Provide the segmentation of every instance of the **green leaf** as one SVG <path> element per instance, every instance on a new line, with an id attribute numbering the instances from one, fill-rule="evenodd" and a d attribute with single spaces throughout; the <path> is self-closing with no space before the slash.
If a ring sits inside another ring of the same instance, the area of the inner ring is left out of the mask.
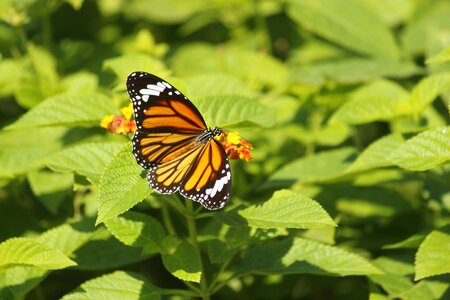
<path id="1" fill-rule="evenodd" d="M 65 128 L 56 127 L 58 128 L 37 128 L 21 130 L 16 130 L 0 131 L 0 164 L 3 170 L 16 175 L 25 173 L 37 169 L 45 164 L 46 159 L 53 153 L 59 151 L 63 146 L 63 138 L 69 131 Z"/>
<path id="2" fill-rule="evenodd" d="M 356 172 L 368 170 L 376 168 L 384 167 L 392 165 L 392 163 L 389 159 L 389 156 L 394 152 L 403 144 L 404 140 L 402 136 L 398 134 L 391 134 L 386 136 L 379 139 L 368 146 L 358 157 L 354 162 L 347 170 L 347 172 Z"/>
<path id="3" fill-rule="evenodd" d="M 187 82 L 190 97 L 194 99 L 202 97 L 224 95 L 244 95 L 249 94 L 249 92 L 244 81 L 237 77 L 231 75 L 220 73 L 210 73 L 212 74 L 199 75 L 189 78 Z"/>
<path id="4" fill-rule="evenodd" d="M 232 218 L 241 220 L 243 226 L 247 225 L 249 226 L 268 229 L 271 228 L 318 228 L 326 226 L 337 226 L 324 209 L 315 201 L 301 194 L 288 190 L 281 190 L 274 193 L 270 199 L 261 204 L 256 204 L 241 210 L 237 211 L 237 216 Z M 226 222 L 227 212 L 220 218 Z M 235 212 L 230 213 L 235 215 Z"/>
<path id="5" fill-rule="evenodd" d="M 410 290 L 406 291 L 399 295 L 401 299 L 416 300 L 424 300 L 422 299 L 437 300 L 446 299 L 450 285 L 448 282 L 437 281 L 425 280 L 421 280 L 418 284 L 414 285 Z"/>
<path id="6" fill-rule="evenodd" d="M 404 169 L 415 171 L 421 171 L 430 169 L 442 164 L 450 159 L 450 127 L 440 127 L 423 132 L 408 140 L 395 151 L 392 154 L 389 159 L 395 164 Z"/>
<path id="7" fill-rule="evenodd" d="M 450 47 L 447 47 L 447 48 L 443 50 L 434 56 L 426 60 L 426 64 L 441 64 L 445 63 L 450 62 Z"/>
<path id="8" fill-rule="evenodd" d="M 142 213 L 133 212 L 129 211 L 115 218 L 110 219 L 104 223 L 110 232 L 119 240 L 126 245 L 144 248 L 144 252 L 149 253 L 157 251 L 162 253 L 164 246 L 163 241 L 166 236 L 164 228 L 158 221 L 151 217 Z"/>
<path id="9" fill-rule="evenodd" d="M 407 277 L 391 274 L 387 274 L 385 275 L 370 275 L 369 278 L 371 281 L 379 285 L 393 298 L 397 298 L 401 293 L 405 292 L 413 287 L 413 283 Z"/>
<path id="10" fill-rule="evenodd" d="M 107 165 L 100 180 L 99 193 L 99 209 L 96 224 L 98 224 L 115 217 L 128 210 L 136 204 L 143 200 L 147 196 L 150 191 L 149 185 L 146 179 L 141 177 L 142 169 L 136 162 L 132 154 L 132 150 L 131 143 L 127 143 Z"/>
<path id="11" fill-rule="evenodd" d="M 230 249 L 230 247 L 226 244 L 219 240 L 216 239 L 208 241 L 208 255 L 211 262 L 211 263 L 216 264 L 220 264 L 231 258 L 238 250 L 236 249 Z"/>
<path id="12" fill-rule="evenodd" d="M 0 96 L 7 96 L 12 94 L 17 88 L 21 86 L 20 83 L 21 74 L 23 73 L 23 62 L 11 59 L 2 59 L 0 62 Z"/>
<path id="13" fill-rule="evenodd" d="M 92 279 L 84 283 L 77 289 L 74 292 L 63 297 L 62 300 L 86 300 L 109 299 L 151 300 L 158 299 L 162 299 L 158 289 L 146 280 L 143 276 L 131 272 L 117 271 L 115 272 Z"/>
<path id="14" fill-rule="evenodd" d="M 450 227 L 446 227 L 438 230 L 434 230 L 427 236 L 418 249 L 416 256 L 415 269 L 416 271 L 415 280 L 419 280 L 428 277 L 441 274 L 450 273 Z"/>
<path id="15" fill-rule="evenodd" d="M 320 62 L 312 64 L 304 64 L 294 68 L 289 77 L 292 81 L 307 84 L 323 85 L 328 81 L 344 84 L 365 83 L 384 77 L 403 78 L 420 73 L 421 70 L 414 63 L 406 61 L 405 62 L 390 59 L 376 58 L 368 59 L 351 57 L 349 58 L 342 58 L 330 61 Z"/>
<path id="16" fill-rule="evenodd" d="M 338 148 L 334 150 L 323 151 L 316 154 L 295 160 L 282 167 L 271 176 L 269 180 L 265 185 L 267 187 L 291 184 L 295 182 L 304 183 L 320 182 L 340 177 L 350 165 L 356 156 L 356 152 L 354 148 L 347 147 L 345 148 Z"/>
<path id="17" fill-rule="evenodd" d="M 269 109 L 260 104 L 257 100 L 245 96 L 229 95 L 219 95 L 217 96 L 209 96 L 192 100 L 204 117 L 208 125 L 211 126 L 227 127 L 234 126 L 244 123 L 254 124 L 265 127 L 271 127 L 274 123 L 274 117 Z"/>
<path id="18" fill-rule="evenodd" d="M 309 274 L 342 276 L 355 275 L 359 275 L 382 274 L 383 272 L 377 268 L 364 258 L 356 254 L 344 250 L 338 247 L 331 246 L 300 238 L 286 239 L 282 241 L 272 242 L 268 243 L 249 249 L 245 255 L 241 272 L 245 273 L 274 274 L 272 273 L 285 274 Z"/>
<path id="19" fill-rule="evenodd" d="M 73 172 L 87 177 L 94 182 L 98 182 L 107 164 L 123 147 L 125 143 L 113 142 L 103 142 L 101 143 L 90 143 L 80 144 L 63 150 L 53 155 L 47 162 L 47 166 L 53 170 L 59 172 Z"/>
<path id="20" fill-rule="evenodd" d="M 188 242 L 183 240 L 177 247 L 173 254 L 164 253 L 162 256 L 163 263 L 166 269 L 176 277 L 182 280 L 187 281 L 195 282 L 199 283 L 201 278 L 201 261 L 200 254 L 197 249 Z"/>
<path id="21" fill-rule="evenodd" d="M 417 249 L 422 242 L 425 238 L 425 234 L 418 233 L 399 242 L 391 244 L 386 245 L 382 248 L 387 249 L 399 249 L 403 248 L 412 249 Z"/>
<path id="22" fill-rule="evenodd" d="M 62 252 L 45 244 L 41 243 L 34 239 L 26 238 L 11 238 L 0 244 L 0 268 L 2 268 L 20 265 L 25 265 L 34 266 L 45 269 L 61 269 L 72 266 L 77 264 L 62 253 Z"/>
<path id="23" fill-rule="evenodd" d="M 330 123 L 337 122 L 343 122 L 349 124 L 360 124 L 383 120 L 390 120 L 399 116 L 407 114 L 411 112 L 411 105 L 409 99 L 409 93 L 402 87 L 398 84 L 394 82 L 386 80 L 378 80 L 374 82 L 362 87 L 351 93 L 349 101 L 339 108 L 331 118 Z"/>
<path id="24" fill-rule="evenodd" d="M 105 60 L 103 67 L 104 69 L 108 69 L 113 71 L 118 78 L 120 82 L 120 86 L 125 89 L 126 80 L 129 74 L 136 71 L 144 71 L 150 73 L 156 74 L 161 77 L 164 77 L 168 73 L 162 62 L 150 56 L 142 54 L 135 54 L 131 55 L 127 55 L 109 59 Z"/>
<path id="25" fill-rule="evenodd" d="M 80 125 L 99 126 L 100 121 L 105 115 L 113 113 L 117 110 L 112 100 L 108 97 L 102 94 L 94 93 L 77 93 L 75 94 L 61 94 L 47 99 L 29 111 L 14 123 L 6 127 L 8 129 L 14 129 L 27 128 L 39 126 L 75 126 Z"/>
<path id="26" fill-rule="evenodd" d="M 70 75 L 64 78 L 61 83 L 65 86 L 65 91 L 68 93 L 76 93 L 95 92 L 98 87 L 98 77 L 93 74 L 86 72 L 78 72 Z"/>
<path id="27" fill-rule="evenodd" d="M 413 109 L 415 113 L 420 113 L 431 103 L 436 99 L 436 97 L 450 89 L 450 73 L 448 72 L 446 73 L 440 73 L 428 76 L 421 80 L 413 89 L 411 95 L 411 100 Z"/>
<path id="28" fill-rule="evenodd" d="M 288 14 L 305 28 L 310 31 L 345 47 L 360 53 L 378 57 L 397 58 L 399 55 L 399 50 L 396 44 L 393 36 L 389 29 L 374 12 L 360 2 L 353 0 L 319 0 L 315 1 L 301 0 L 290 0 L 289 5 Z"/>
<path id="29" fill-rule="evenodd" d="M 73 186 L 73 176 L 70 174 L 59 174 L 43 170 L 41 171 L 35 171 L 28 174 L 28 180 L 30 184 L 31 189 L 33 193 L 48 210 L 53 214 L 57 214 L 59 207 L 63 201 L 71 195 L 71 191 Z"/>

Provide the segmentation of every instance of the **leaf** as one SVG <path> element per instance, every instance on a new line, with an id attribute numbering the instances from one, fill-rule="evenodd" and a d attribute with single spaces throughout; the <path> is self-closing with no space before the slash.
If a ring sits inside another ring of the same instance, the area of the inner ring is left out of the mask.
<path id="1" fill-rule="evenodd" d="M 417 249 L 422 242 L 425 238 L 425 234 L 418 233 L 405 239 L 401 241 L 396 243 L 390 244 L 384 246 L 383 249 L 400 249 L 404 248 L 409 249 Z"/>
<path id="2" fill-rule="evenodd" d="M 105 95 L 97 93 L 77 93 L 75 94 L 61 94 L 47 99 L 26 113 L 14 123 L 6 127 L 8 129 L 17 129 L 34 127 L 39 126 L 75 126 L 79 125 L 92 126 L 97 126 L 105 115 L 110 114 L 117 110 L 114 105 L 113 101 Z"/>
<path id="3" fill-rule="evenodd" d="M 100 180 L 99 193 L 99 209 L 96 224 L 102 223 L 123 213 L 144 199 L 150 191 L 150 189 L 146 179 L 140 176 L 142 169 L 136 162 L 132 154 L 131 143 L 127 143 L 107 165 Z"/>
<path id="4" fill-rule="evenodd" d="M 293 82 L 297 82 L 307 84 L 323 85 L 328 81 L 344 84 L 365 83 L 384 77 L 397 78 L 404 78 L 412 75 L 419 74 L 421 70 L 413 62 L 405 61 L 406 62 L 389 59 L 379 58 L 357 58 L 352 57 L 348 58 L 341 58 L 331 61 L 319 62 L 312 64 L 303 64 L 297 67 L 294 67 L 289 77 Z"/>
<path id="5" fill-rule="evenodd" d="M 0 96 L 8 96 L 12 94 L 20 85 L 20 81 L 21 75 L 24 71 L 23 70 L 23 62 L 11 59 L 2 59 L 0 62 Z"/>
<path id="6" fill-rule="evenodd" d="M 221 264 L 232 257 L 239 250 L 235 249 L 230 249 L 230 247 L 226 244 L 217 239 L 213 239 L 213 240 L 208 241 L 208 255 L 211 262 L 211 263 L 216 264 Z"/>
<path id="7" fill-rule="evenodd" d="M 65 86 L 65 91 L 68 93 L 76 93 L 95 92 L 98 87 L 98 77 L 93 74 L 86 72 L 80 72 L 74 73 L 64 78 L 61 83 Z"/>
<path id="8" fill-rule="evenodd" d="M 189 92 L 190 97 L 193 99 L 210 96 L 227 95 L 248 95 L 249 92 L 244 81 L 237 77 L 231 75 L 220 73 L 213 73 L 204 75 L 199 75 L 189 78 L 187 81 Z"/>
<path id="9" fill-rule="evenodd" d="M 34 266 L 45 269 L 62 269 L 77 264 L 71 260 L 60 251 L 37 241 L 38 240 L 27 238 L 11 238 L 0 244 L 0 268 L 2 268 L 18 265 L 25 265 Z"/>
<path id="10" fill-rule="evenodd" d="M 22 174 L 39 168 L 45 165 L 45 161 L 51 154 L 60 150 L 63 146 L 63 138 L 67 133 L 68 129 L 59 127 L 53 128 L 37 128 L 21 130 L 0 131 L 0 164 L 2 169 L 7 172 L 16 175 Z"/>
<path id="11" fill-rule="evenodd" d="M 437 54 L 430 58 L 426 60 L 426 64 L 441 64 L 445 63 L 450 62 L 450 47 L 447 47 L 447 48 L 443 50 Z"/>
<path id="12" fill-rule="evenodd" d="M 235 126 L 247 122 L 264 127 L 269 127 L 273 125 L 274 117 L 269 109 L 258 103 L 256 99 L 249 98 L 244 96 L 230 95 L 220 95 L 216 96 L 209 96 L 192 100 L 204 117 L 207 124 L 220 127 Z"/>
<path id="13" fill-rule="evenodd" d="M 305 28 L 310 31 L 333 42 L 360 53 L 378 57 L 395 58 L 399 57 L 399 50 L 396 44 L 393 36 L 389 29 L 372 10 L 358 1 L 338 0 L 319 0 L 315 1 L 301 0 L 291 0 L 289 3 L 288 13 L 291 18 L 299 23 Z"/>
<path id="14" fill-rule="evenodd" d="M 281 190 L 274 193 L 272 198 L 259 205 L 253 205 L 244 209 L 237 211 L 237 214 L 243 225 L 267 229 L 272 228 L 318 228 L 326 226 L 337 226 L 324 209 L 315 201 L 301 194 L 288 190 Z M 227 213 L 220 218 L 226 222 Z"/>
<path id="15" fill-rule="evenodd" d="M 98 182 L 107 164 L 119 151 L 124 145 L 124 143 L 114 142 L 103 142 L 101 143 L 89 143 L 79 144 L 70 148 L 66 148 L 52 156 L 47 162 L 47 166 L 53 170 L 59 172 L 73 172 L 87 177 L 94 182 Z"/>
<path id="16" fill-rule="evenodd" d="M 163 263 L 166 269 L 176 277 L 182 280 L 187 281 L 195 282 L 199 283 L 201 278 L 201 261 L 200 254 L 197 249 L 188 242 L 183 240 L 178 246 L 173 254 L 164 253 L 162 256 Z"/>
<path id="17" fill-rule="evenodd" d="M 243 260 L 242 273 L 272 274 L 276 273 L 281 274 L 312 274 L 334 276 L 381 274 L 384 273 L 358 254 L 351 253 L 339 248 L 300 238 L 286 239 L 281 241 L 271 242 L 257 246 L 248 250 Z"/>
<path id="18" fill-rule="evenodd" d="M 117 77 L 120 82 L 120 86 L 125 89 L 126 80 L 129 74 L 136 71 L 144 71 L 149 73 L 158 74 L 158 76 L 163 77 L 168 73 L 162 62 L 150 56 L 142 54 L 132 54 L 113 58 L 105 60 L 103 64 L 103 69 L 107 69 L 112 70 Z"/>
<path id="19" fill-rule="evenodd" d="M 390 120 L 399 116 L 407 114 L 411 112 L 411 105 L 409 99 L 409 93 L 402 87 L 398 84 L 394 82 L 386 80 L 379 80 L 362 87 L 351 93 L 349 101 L 339 108 L 331 118 L 330 123 L 341 122 L 349 124 L 361 124 L 381 120 Z"/>
<path id="20" fill-rule="evenodd" d="M 415 113 L 420 113 L 430 104 L 431 104 L 436 97 L 450 89 L 450 71 L 445 73 L 439 73 L 432 75 L 430 75 L 421 80 L 413 89 L 411 95 L 411 100 L 413 109 Z"/>
<path id="21" fill-rule="evenodd" d="M 59 208 L 62 202 L 70 196 L 71 196 L 71 190 L 73 186 L 73 176 L 70 174 L 59 174 L 52 172 L 43 170 L 39 171 L 35 171 L 28 174 L 28 179 L 32 192 L 48 210 L 53 214 L 57 214 Z"/>
<path id="22" fill-rule="evenodd" d="M 104 275 L 90 280 L 84 283 L 77 289 L 74 292 L 64 296 L 61 300 L 85 300 L 108 299 L 128 299 L 145 300 L 162 299 L 158 289 L 146 280 L 143 276 L 131 272 L 117 271 L 116 272 Z"/>
<path id="23" fill-rule="evenodd" d="M 428 277 L 441 274 L 450 273 L 450 256 L 448 255 L 450 252 L 450 227 L 446 227 L 438 230 L 434 230 L 427 236 L 418 249 L 416 256 L 415 269 L 416 271 L 415 280 L 419 280 Z"/>
<path id="24" fill-rule="evenodd" d="M 304 183 L 320 182 L 337 178 L 342 175 L 352 162 L 356 156 L 356 152 L 354 148 L 346 147 L 327 151 L 323 151 L 316 154 L 295 160 L 282 167 L 271 176 L 269 180 L 264 186 L 268 187 L 291 184 L 295 182 Z"/>
<path id="25" fill-rule="evenodd" d="M 420 282 L 413 286 L 410 290 L 403 292 L 400 296 L 401 299 L 415 300 L 419 300 L 426 299 L 435 300 L 446 299 L 448 293 L 448 289 L 450 285 L 449 283 L 440 281 L 422 280 Z"/>
<path id="26" fill-rule="evenodd" d="M 126 245 L 144 248 L 144 252 L 150 253 L 155 251 L 162 252 L 164 247 L 163 241 L 166 236 L 164 228 L 158 221 L 151 217 L 142 213 L 133 212 L 129 211 L 115 218 L 110 219 L 104 223 L 109 231 L 119 240 Z"/>
<path id="27" fill-rule="evenodd" d="M 397 275 L 389 274 L 384 275 L 370 275 L 369 278 L 371 281 L 379 285 L 393 298 L 398 298 L 399 295 L 405 292 L 413 287 L 413 283 L 406 277 Z"/>
<path id="28" fill-rule="evenodd" d="M 433 168 L 449 160 L 450 160 L 450 132 L 449 127 L 440 127 L 423 132 L 408 140 L 395 151 L 389 158 L 393 163 L 404 169 L 415 171 L 421 171 Z"/>
<path id="29" fill-rule="evenodd" d="M 404 140 L 402 136 L 398 134 L 391 134 L 377 140 L 371 144 L 364 150 L 347 170 L 347 172 L 356 172 L 368 170 L 376 168 L 384 167 L 392 165 L 392 163 L 389 159 L 389 156 L 394 152 L 403 144 Z"/>

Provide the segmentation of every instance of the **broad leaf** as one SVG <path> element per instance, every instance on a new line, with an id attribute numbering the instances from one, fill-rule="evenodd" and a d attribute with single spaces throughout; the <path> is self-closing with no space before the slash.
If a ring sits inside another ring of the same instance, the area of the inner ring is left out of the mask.
<path id="1" fill-rule="evenodd" d="M 379 80 L 358 89 L 350 95 L 350 100 L 340 107 L 332 117 L 331 122 L 343 122 L 349 124 L 358 124 L 367 123 L 380 120 L 390 120 L 399 116 L 407 114 L 411 112 L 411 108 L 409 98 L 409 93 L 402 87 L 396 83 L 386 80 Z"/>
<path id="2" fill-rule="evenodd" d="M 373 56 L 380 57 L 397 58 L 399 55 L 399 51 L 392 34 L 389 29 L 380 19 L 377 15 L 361 2 L 353 0 L 318 0 L 314 1 L 302 0 L 291 0 L 289 3 L 289 8 L 288 12 L 290 16 L 308 30 L 316 34 L 357 52 Z"/>
<path id="3" fill-rule="evenodd" d="M 277 186 L 291 184 L 295 182 L 306 183 L 319 182 L 337 178 L 342 175 L 352 162 L 356 156 L 356 151 L 352 148 L 347 147 L 333 150 L 320 152 L 316 154 L 295 160 L 282 167 L 271 176 L 265 186 Z"/>
<path id="4" fill-rule="evenodd" d="M 220 95 L 244 95 L 249 94 L 249 92 L 244 81 L 237 77 L 231 75 L 219 73 L 211 73 L 213 74 L 199 75 L 191 78 L 187 80 L 190 98 L 195 99 L 201 97 Z"/>
<path id="5" fill-rule="evenodd" d="M 163 241 L 166 235 L 164 228 L 157 220 L 147 215 L 140 213 L 130 211 L 125 213 L 120 216 L 107 220 L 105 224 L 110 232 L 119 240 L 126 245 L 140 247 L 144 248 L 144 252 L 155 252 L 153 251 L 163 252 Z"/>
<path id="6" fill-rule="evenodd" d="M 167 253 L 163 254 L 162 257 L 163 263 L 166 269 L 176 277 L 182 280 L 196 282 L 200 282 L 201 276 L 201 261 L 200 254 L 197 249 L 188 242 L 183 240 L 177 247 L 174 253 L 171 254 Z"/>
<path id="7" fill-rule="evenodd" d="M 162 299 L 158 289 L 146 280 L 143 276 L 131 272 L 117 271 L 115 272 L 92 279 L 84 283 L 77 289 L 73 292 L 63 297 L 62 300 L 86 300 L 109 299 L 151 300 L 158 299 Z"/>
<path id="8" fill-rule="evenodd" d="M 80 144 L 70 148 L 67 148 L 57 153 L 51 157 L 47 163 L 47 166 L 58 172 L 72 172 L 83 175 L 96 182 L 98 182 L 103 171 L 108 162 L 113 158 L 124 145 L 123 143 L 113 142 L 105 142 L 101 143 L 92 143 Z"/>
<path id="9" fill-rule="evenodd" d="M 102 94 L 96 93 L 77 93 L 73 94 L 61 94 L 47 99 L 29 111 L 14 123 L 8 126 L 7 129 L 12 129 L 27 128 L 39 126 L 75 126 L 79 125 L 90 126 L 98 126 L 99 122 L 105 115 L 113 113 L 117 110 L 112 100 L 108 97 Z"/>
<path id="10" fill-rule="evenodd" d="M 389 159 L 395 164 L 405 169 L 416 171 L 421 171 L 430 169 L 450 160 L 450 127 L 441 127 L 423 132 L 408 140 L 395 151 L 392 154 Z"/>
<path id="11" fill-rule="evenodd" d="M 404 140 L 402 136 L 397 134 L 392 134 L 381 138 L 369 145 L 358 157 L 354 162 L 347 170 L 347 172 L 354 172 L 368 170 L 370 169 L 384 167 L 392 165 L 391 161 L 389 160 L 389 156 L 394 152 L 403 144 Z"/>
<path id="12" fill-rule="evenodd" d="M 450 89 L 450 72 L 440 73 L 428 76 L 423 79 L 413 88 L 411 96 L 411 100 L 414 112 L 421 113 L 428 105 L 434 101 L 436 97 Z"/>
<path id="13" fill-rule="evenodd" d="M 0 268 L 22 265 L 35 266 L 44 269 L 60 269 L 75 265 L 77 264 L 71 260 L 60 251 L 45 244 L 41 243 L 34 239 L 24 238 L 11 238 L 0 244 Z"/>
<path id="14" fill-rule="evenodd" d="M 272 198 L 259 205 L 253 205 L 244 209 L 237 211 L 237 216 L 231 217 L 235 220 L 229 225 L 234 225 L 236 222 L 236 218 L 241 221 L 241 225 L 268 229 L 271 228 L 318 228 L 326 226 L 337 226 L 324 209 L 315 201 L 301 194 L 288 190 L 281 190 L 274 193 Z M 219 219 L 227 223 L 227 213 Z M 236 214 L 233 211 L 228 214 Z"/>
<path id="15" fill-rule="evenodd" d="M 120 82 L 120 86 L 125 90 L 125 81 L 129 74 L 136 71 L 143 71 L 156 74 L 161 77 L 167 74 L 167 72 L 162 62 L 150 56 L 142 54 L 134 54 L 132 55 L 127 55 L 109 59 L 104 61 L 103 68 L 112 70 L 118 78 Z"/>
<path id="16" fill-rule="evenodd" d="M 269 127 L 273 125 L 274 121 L 274 117 L 270 110 L 262 105 L 257 100 L 245 96 L 229 95 L 218 95 L 199 98 L 192 100 L 204 117 L 209 126 L 229 127 L 244 123 L 249 123 L 258 125 L 264 127 Z"/>
<path id="17" fill-rule="evenodd" d="M 418 249 L 416 256 L 416 262 L 415 267 L 416 271 L 415 280 L 419 280 L 423 278 L 435 275 L 450 273 L 450 226 L 442 229 L 433 231 L 427 236 Z"/>
<path id="18" fill-rule="evenodd" d="M 249 249 L 245 255 L 241 272 L 246 273 L 254 273 L 271 274 L 275 273 L 288 274 L 306 274 L 329 275 L 339 276 L 381 274 L 384 273 L 364 258 L 356 254 L 344 250 L 338 247 L 331 246 L 308 240 L 299 238 L 274 242 L 271 242 Z"/>
<path id="19" fill-rule="evenodd" d="M 426 60 L 426 63 L 429 64 L 440 64 L 450 62 L 450 47 L 447 47 L 447 48 L 443 50 L 434 56 Z"/>
<path id="20" fill-rule="evenodd" d="M 100 180 L 99 209 L 96 223 L 98 224 L 115 217 L 128 210 L 136 204 L 143 200 L 150 191 L 150 189 L 146 179 L 141 177 L 142 169 L 136 162 L 132 154 L 131 144 L 126 144 L 107 165 Z"/>

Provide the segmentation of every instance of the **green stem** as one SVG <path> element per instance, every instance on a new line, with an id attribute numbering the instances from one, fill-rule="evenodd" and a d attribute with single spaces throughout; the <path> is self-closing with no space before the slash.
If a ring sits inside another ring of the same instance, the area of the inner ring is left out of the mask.
<path id="1" fill-rule="evenodd" d="M 170 235 L 176 236 L 176 232 L 174 228 L 173 224 L 171 220 L 169 211 L 166 205 L 163 203 L 161 207 L 162 219 L 163 217 L 163 222 L 167 230 Z"/>
<path id="2" fill-rule="evenodd" d="M 195 220 L 195 215 L 192 201 L 186 198 L 186 216 L 189 234 L 191 241 L 193 245 L 197 250 L 199 254 L 201 254 L 196 225 Z M 200 287 L 203 300 L 210 300 L 210 295 L 209 290 L 203 266 L 203 263 L 201 263 L 201 276 Z"/>
<path id="3" fill-rule="evenodd" d="M 235 273 L 231 275 L 227 278 L 228 279 L 222 281 L 215 286 L 211 291 L 212 295 L 213 294 L 220 290 L 225 284 L 229 283 L 230 280 L 234 278 L 239 278 L 237 277 L 243 276 L 243 274 Z"/>
<path id="4" fill-rule="evenodd" d="M 211 291 L 213 291 L 218 284 L 218 283 L 220 276 L 225 270 L 228 266 L 231 261 L 232 257 L 230 257 L 222 264 L 213 281 L 211 282 L 210 286 Z"/>

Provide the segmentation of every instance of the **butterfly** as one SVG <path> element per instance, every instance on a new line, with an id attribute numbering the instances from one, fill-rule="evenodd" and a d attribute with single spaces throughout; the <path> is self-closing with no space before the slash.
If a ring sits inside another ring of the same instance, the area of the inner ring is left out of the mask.
<path id="1" fill-rule="evenodd" d="M 223 147 L 215 138 L 222 134 L 222 128 L 208 128 L 202 116 L 198 110 L 180 91 L 164 80 L 154 75 L 144 72 L 132 72 L 127 79 L 127 91 L 131 100 L 137 129 L 132 139 L 133 154 L 138 164 L 145 169 L 148 169 L 147 179 L 152 189 L 162 194 L 170 194 L 178 192 L 185 197 L 197 202 L 209 210 L 221 209 L 229 199 L 231 187 L 231 174 L 229 160 Z"/>

